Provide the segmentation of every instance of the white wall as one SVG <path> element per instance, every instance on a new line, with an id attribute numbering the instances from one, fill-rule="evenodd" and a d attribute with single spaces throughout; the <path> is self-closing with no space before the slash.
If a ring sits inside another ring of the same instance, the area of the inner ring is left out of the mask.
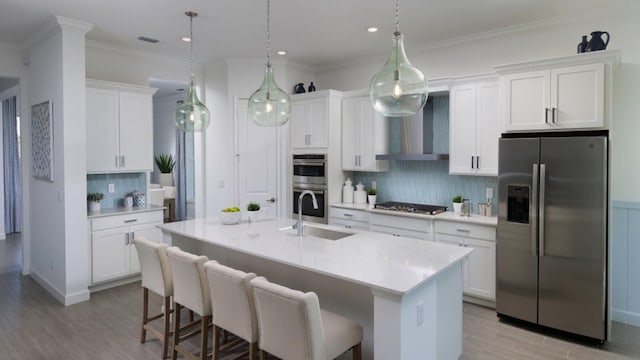
<path id="1" fill-rule="evenodd" d="M 34 179 L 31 174 L 27 177 L 31 194 L 30 217 L 32 224 L 30 260 L 32 276 L 61 302 L 67 305 L 88 299 L 88 251 L 86 219 L 86 137 L 85 116 L 84 35 L 90 27 L 67 19 L 57 18 L 55 26 L 47 23 L 47 27 L 57 26 L 52 34 L 48 32 L 30 49 L 31 63 L 29 67 L 29 105 L 37 104 L 48 100 L 52 101 L 54 130 L 53 134 L 54 150 L 53 182 Z M 31 157 L 31 127 L 23 138 L 26 144 L 25 157 Z"/>

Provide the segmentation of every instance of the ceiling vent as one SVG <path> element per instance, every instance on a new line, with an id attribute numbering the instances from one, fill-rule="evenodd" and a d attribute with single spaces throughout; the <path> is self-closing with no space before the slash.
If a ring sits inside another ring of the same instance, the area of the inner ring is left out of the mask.
<path id="1" fill-rule="evenodd" d="M 139 36 L 137 39 L 141 41 L 147 42 L 150 43 L 155 44 L 159 42 L 160 41 L 156 39 L 143 36 Z"/>

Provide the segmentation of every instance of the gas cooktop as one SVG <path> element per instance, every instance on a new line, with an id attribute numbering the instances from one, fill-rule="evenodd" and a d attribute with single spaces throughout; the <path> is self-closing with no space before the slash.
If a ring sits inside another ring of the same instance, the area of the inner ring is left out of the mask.
<path id="1" fill-rule="evenodd" d="M 426 214 L 433 215 L 441 213 L 446 211 L 448 207 L 434 205 L 416 204 L 390 201 L 381 203 L 375 205 L 375 208 L 383 210 L 405 212 L 421 214 Z"/>

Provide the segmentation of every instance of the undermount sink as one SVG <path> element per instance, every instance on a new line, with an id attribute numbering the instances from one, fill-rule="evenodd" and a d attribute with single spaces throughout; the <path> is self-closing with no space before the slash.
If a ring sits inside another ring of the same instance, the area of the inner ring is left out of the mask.
<path id="1" fill-rule="evenodd" d="M 311 236 L 320 238 L 328 240 L 338 240 L 355 234 L 353 233 L 343 232 L 319 227 L 309 226 L 305 224 L 303 227 L 303 236 Z M 279 230 L 283 231 L 293 231 L 295 236 L 296 230 L 290 226 Z"/>

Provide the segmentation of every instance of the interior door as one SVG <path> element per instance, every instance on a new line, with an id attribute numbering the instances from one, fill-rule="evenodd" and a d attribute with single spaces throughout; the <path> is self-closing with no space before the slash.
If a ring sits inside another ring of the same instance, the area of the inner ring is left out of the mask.
<path id="1" fill-rule="evenodd" d="M 278 138 L 277 127 L 259 127 L 247 117 L 248 99 L 235 99 L 235 109 L 237 129 L 237 136 L 238 194 L 239 205 L 242 211 L 246 211 L 246 207 L 249 202 L 259 203 L 261 207 L 261 217 L 272 218 L 278 216 L 278 170 Z"/>

